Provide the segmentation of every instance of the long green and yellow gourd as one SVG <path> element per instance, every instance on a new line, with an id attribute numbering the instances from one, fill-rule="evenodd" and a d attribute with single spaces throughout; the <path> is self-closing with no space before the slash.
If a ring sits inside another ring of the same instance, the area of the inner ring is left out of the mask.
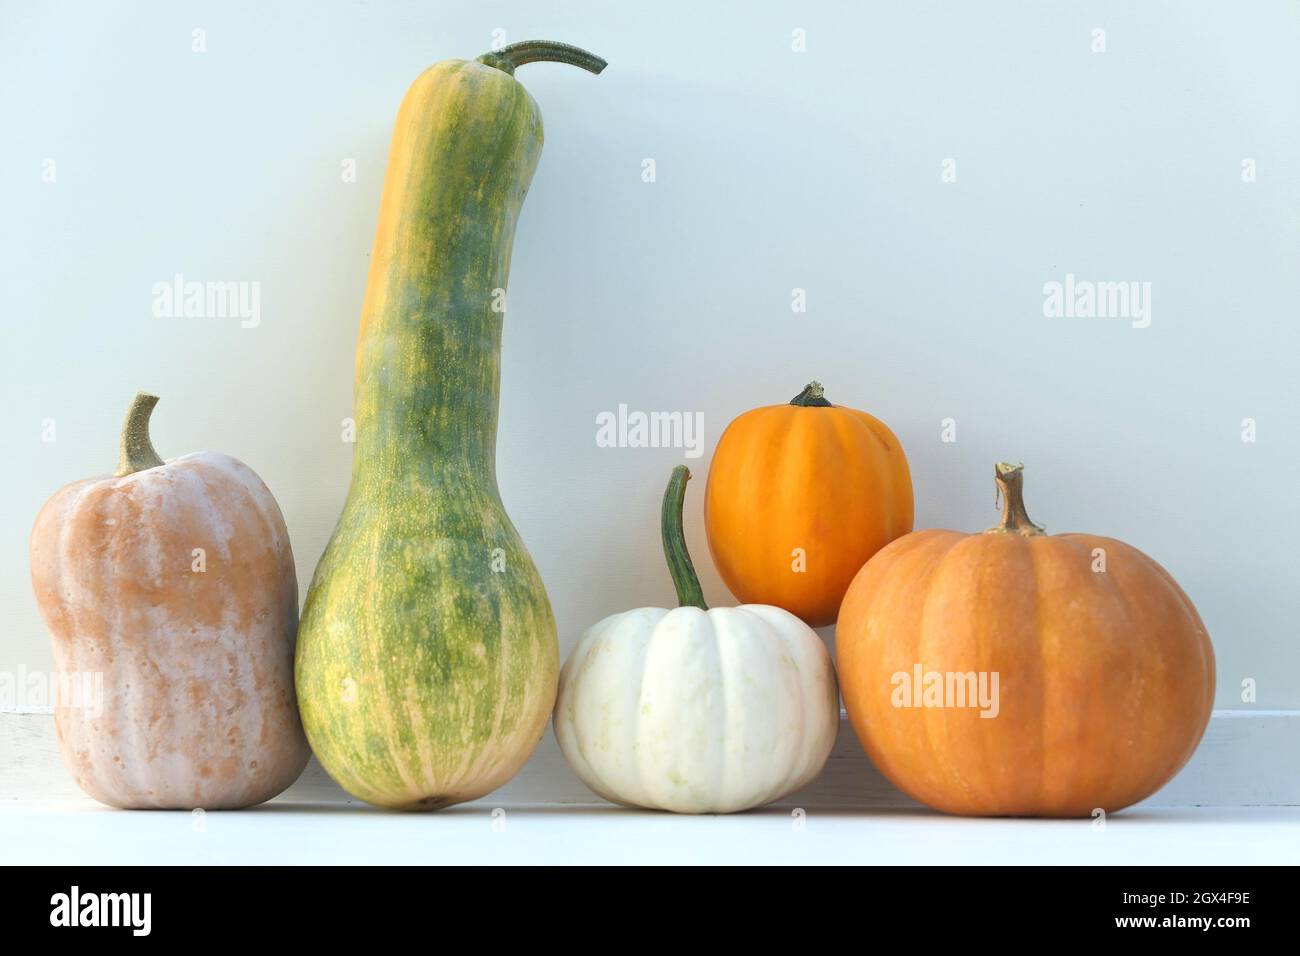
<path id="1" fill-rule="evenodd" d="M 606 62 L 566 44 L 541 41 L 515 44 L 472 61 L 448 60 L 431 67 L 414 82 L 401 104 L 392 141 L 358 342 L 355 398 L 357 435 L 349 494 L 337 528 L 316 570 L 304 607 L 296 652 L 296 685 L 306 735 L 324 768 L 348 792 L 375 805 L 431 810 L 476 798 L 502 785 L 527 760 L 542 734 L 557 691 L 558 650 L 555 624 L 543 583 L 499 496 L 495 463 L 503 305 L 516 222 L 542 149 L 544 127 L 536 101 L 513 76 L 515 67 L 540 59 L 568 63 L 599 74 Z"/>

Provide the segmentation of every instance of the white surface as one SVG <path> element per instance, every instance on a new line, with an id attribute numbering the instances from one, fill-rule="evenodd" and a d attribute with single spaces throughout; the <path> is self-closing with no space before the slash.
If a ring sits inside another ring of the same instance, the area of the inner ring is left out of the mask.
<path id="1" fill-rule="evenodd" d="M 351 449 L 340 436 L 352 406 L 353 352 L 391 125 L 404 89 L 431 62 L 486 52 L 498 27 L 508 40 L 549 37 L 587 46 L 611 61 L 602 77 L 541 63 L 518 72 L 544 112 L 548 142 L 518 227 L 506 320 L 499 466 L 504 499 L 547 584 L 566 652 L 583 630 L 610 613 L 672 600 L 658 542 L 659 495 L 682 449 L 597 448 L 596 414 L 614 410 L 702 412 L 706 435 L 687 506 L 689 539 L 711 604 L 729 603 L 709 562 L 699 522 L 708 456 L 726 422 L 749 406 L 785 401 L 815 376 L 833 401 L 872 410 L 897 432 L 914 466 L 919 525 L 981 529 L 994 521 L 991 463 L 1008 458 L 1027 462 L 1029 512 L 1052 531 L 1084 530 L 1121 537 L 1166 565 L 1200 607 L 1219 656 L 1219 707 L 1241 706 L 1241 681 L 1257 679 L 1259 707 L 1300 707 L 1300 590 L 1294 587 L 1294 528 L 1300 524 L 1300 402 L 1296 402 L 1300 241 L 1300 19 L 1291 0 L 1059 4 L 921 2 L 845 3 L 363 2 L 203 3 L 6 0 L 0 7 L 0 211 L 0 287 L 6 324 L 0 356 L 0 409 L 11 467 L 0 473 L 0 669 L 49 667 L 49 651 L 26 578 L 26 538 L 38 507 L 61 484 L 113 468 L 120 417 L 137 388 L 160 393 L 154 443 L 165 457 L 203 449 L 230 453 L 254 467 L 277 496 L 291 530 L 303 592 L 344 501 Z M 1152 326 L 1136 330 L 1124 319 L 1044 319 L 1042 285 L 1070 273 L 1087 280 L 1152 282 Z M 260 282 L 262 320 L 153 318 L 152 286 L 179 273 L 192 280 Z M 1258 420 L 1257 443 L 1240 441 L 1242 418 Z M 808 313 L 791 313 L 792 288 L 806 289 Z M 956 419 L 957 443 L 941 442 L 942 419 Z M 1242 183 L 1242 159 L 1256 160 L 1257 182 Z M 206 30 L 207 52 L 192 53 L 193 29 Z M 1106 30 L 1106 53 L 1092 53 L 1093 29 Z M 806 53 L 791 51 L 793 29 L 806 30 Z M 656 182 L 641 181 L 643 159 L 656 160 Z M 41 182 L 44 160 L 56 161 L 57 182 Z M 341 180 L 344 160 L 356 159 L 356 183 Z M 957 182 L 941 181 L 946 158 L 956 160 Z M 42 442 L 44 420 L 55 422 L 57 441 Z"/>
<path id="2" fill-rule="evenodd" d="M 799 818 L 790 811 L 767 810 L 725 817 L 689 817 L 609 808 L 515 808 L 494 812 L 487 806 L 453 808 L 428 815 L 396 814 L 367 808 L 273 805 L 252 811 L 194 814 L 179 812 L 123 812 L 76 803 L 44 807 L 0 803 L 0 863 L 85 864 L 565 864 L 666 863 L 749 864 L 841 863 L 846 864 L 1294 864 L 1300 860 L 1300 808 L 1173 809 L 1128 811 L 1111 817 L 1101 829 L 1091 821 L 978 820 L 947 817 L 923 811 L 813 811 Z"/>

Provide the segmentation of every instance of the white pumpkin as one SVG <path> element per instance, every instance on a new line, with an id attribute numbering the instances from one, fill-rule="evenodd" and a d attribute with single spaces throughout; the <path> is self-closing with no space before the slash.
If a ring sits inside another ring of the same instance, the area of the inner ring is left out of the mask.
<path id="1" fill-rule="evenodd" d="M 831 658 L 818 636 L 803 621 L 783 609 L 759 604 L 707 610 L 681 532 L 681 504 L 689 471 L 679 465 L 664 499 L 664 547 L 682 606 L 675 609 L 641 608 L 608 617 L 583 634 L 562 670 L 554 722 L 557 739 L 570 767 L 597 795 L 620 804 L 685 813 L 728 813 L 762 806 L 805 786 L 820 772 L 833 746 L 839 723 L 837 683 Z"/>

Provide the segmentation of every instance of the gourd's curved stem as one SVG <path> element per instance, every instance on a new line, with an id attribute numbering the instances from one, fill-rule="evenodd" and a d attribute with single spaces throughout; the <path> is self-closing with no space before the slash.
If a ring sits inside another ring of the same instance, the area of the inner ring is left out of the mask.
<path id="1" fill-rule="evenodd" d="M 1002 514 L 999 524 L 989 529 L 986 533 L 1002 533 L 1028 536 L 1043 535 L 1046 529 L 1035 524 L 1028 516 L 1023 499 L 1023 465 L 1002 462 L 995 465 L 995 480 L 1002 505 Z"/>
<path id="2" fill-rule="evenodd" d="M 583 49 L 565 43 L 544 41 L 525 41 L 512 44 L 479 57 L 478 61 L 512 75 L 517 67 L 530 63 L 545 61 L 563 63 L 579 67 L 595 74 L 600 74 L 608 64 L 604 59 Z"/>
<path id="3" fill-rule="evenodd" d="M 118 466 L 114 477 L 121 477 L 165 464 L 152 445 L 149 433 L 149 420 L 155 406 L 160 399 L 156 396 L 141 392 L 136 395 L 129 408 L 121 434 Z"/>
<path id="4" fill-rule="evenodd" d="M 833 405 L 824 396 L 823 386 L 820 382 L 812 381 L 796 396 L 788 404 L 803 407 L 830 407 Z"/>
<path id="5" fill-rule="evenodd" d="M 663 499 L 661 518 L 661 529 L 664 553 L 681 607 L 691 606 L 707 610 L 701 587 L 686 545 L 683 527 L 683 506 L 686 485 L 691 476 L 687 466 L 679 465 L 674 469 Z"/>

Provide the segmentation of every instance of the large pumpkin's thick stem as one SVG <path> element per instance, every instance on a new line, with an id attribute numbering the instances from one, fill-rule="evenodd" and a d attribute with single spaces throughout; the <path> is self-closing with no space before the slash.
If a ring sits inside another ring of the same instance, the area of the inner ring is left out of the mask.
<path id="1" fill-rule="evenodd" d="M 803 407 L 830 407 L 833 405 L 824 396 L 823 386 L 820 382 L 812 381 L 796 396 L 788 404 Z"/>
<path id="2" fill-rule="evenodd" d="M 114 477 L 121 477 L 165 464 L 152 445 L 149 433 L 149 420 L 155 406 L 160 399 L 156 396 L 139 392 L 132 402 L 127 414 L 121 434 L 118 466 Z"/>
<path id="3" fill-rule="evenodd" d="M 479 56 L 478 61 L 512 75 L 517 67 L 530 63 L 544 61 L 564 63 L 582 68 L 594 74 L 600 74 L 608 64 L 604 59 L 580 48 L 555 41 L 526 41 L 508 45 L 502 49 Z"/>
<path id="4" fill-rule="evenodd" d="M 1023 465 L 1003 462 L 995 465 L 995 480 L 1002 505 L 1002 515 L 999 524 L 989 529 L 987 533 L 1004 533 L 1025 536 L 1043 535 L 1046 529 L 1035 524 L 1028 516 L 1023 499 Z"/>
<path id="5" fill-rule="evenodd" d="M 674 469 L 663 499 L 661 517 L 661 529 L 664 553 L 681 607 L 691 606 L 708 610 L 699 581 L 686 545 L 683 526 L 683 509 L 685 489 L 691 474 L 686 466 L 680 465 Z"/>

